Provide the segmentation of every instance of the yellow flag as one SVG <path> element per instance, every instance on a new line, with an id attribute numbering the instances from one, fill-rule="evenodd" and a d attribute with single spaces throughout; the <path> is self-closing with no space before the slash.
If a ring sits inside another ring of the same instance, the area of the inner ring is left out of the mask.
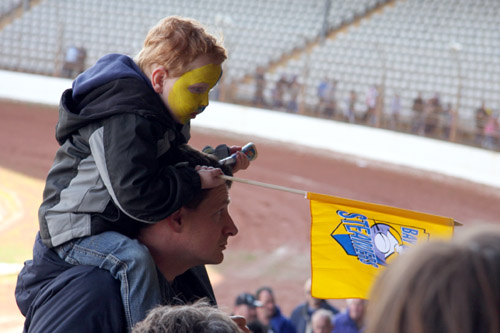
<path id="1" fill-rule="evenodd" d="M 376 277 L 388 263 L 408 248 L 418 243 L 438 238 L 451 238 L 455 223 L 452 218 L 438 216 L 387 206 L 357 201 L 313 193 L 307 193 L 307 197 L 310 201 L 311 219 L 311 248 L 312 288 L 311 292 L 314 297 L 326 299 L 341 298 L 367 298 L 372 284 Z"/>

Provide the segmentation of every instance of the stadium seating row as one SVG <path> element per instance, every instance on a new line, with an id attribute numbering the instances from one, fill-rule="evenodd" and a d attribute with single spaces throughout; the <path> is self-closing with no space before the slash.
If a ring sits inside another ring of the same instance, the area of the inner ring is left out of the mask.
<path id="1" fill-rule="evenodd" d="M 105 0 L 41 0 L 0 31 L 0 68 L 59 76 L 65 52 L 72 45 L 85 48 L 87 53 L 85 65 L 89 66 L 106 53 L 117 52 L 133 55 L 140 49 L 143 38 L 150 27 L 161 18 L 171 14 L 192 17 L 207 25 L 211 31 L 222 36 L 229 51 L 229 58 L 225 65 L 225 82 L 239 88 L 235 95 L 244 102 L 251 101 L 254 91 L 253 76 L 259 66 L 266 69 L 266 98 L 270 100 L 279 78 L 296 76 L 303 87 L 298 101 L 305 107 L 313 109 L 318 102 L 317 87 L 324 77 L 339 81 L 336 98 L 343 101 L 352 89 L 358 93 L 357 110 L 364 112 L 364 96 L 369 86 L 376 84 L 385 84 L 385 105 L 387 110 L 393 94 L 397 92 L 402 96 L 403 115 L 409 116 L 412 100 L 420 91 L 427 98 L 439 92 L 444 104 L 451 103 L 458 108 L 460 124 L 464 129 L 473 126 L 473 111 L 484 99 L 490 108 L 500 108 L 500 41 L 496 27 L 500 22 L 500 3 L 496 0 L 265 0 L 244 1 L 222 0 Z M 22 0 L 1 1 L 0 14 L 19 6 Z M 324 42 L 320 42 L 324 32 L 330 33 Z"/>

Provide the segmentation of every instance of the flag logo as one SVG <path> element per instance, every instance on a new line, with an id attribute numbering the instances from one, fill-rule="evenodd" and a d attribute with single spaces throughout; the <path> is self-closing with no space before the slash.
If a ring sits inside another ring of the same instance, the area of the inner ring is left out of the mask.
<path id="1" fill-rule="evenodd" d="M 361 263 L 378 268 L 379 265 L 386 266 L 388 262 L 402 253 L 410 246 L 414 245 L 423 239 L 427 240 L 429 236 L 425 229 L 405 226 L 373 219 L 367 217 L 361 214 L 352 213 L 342 210 L 337 210 L 336 214 L 341 218 L 340 222 L 331 233 L 331 237 L 341 246 L 347 255 L 356 256 Z"/>

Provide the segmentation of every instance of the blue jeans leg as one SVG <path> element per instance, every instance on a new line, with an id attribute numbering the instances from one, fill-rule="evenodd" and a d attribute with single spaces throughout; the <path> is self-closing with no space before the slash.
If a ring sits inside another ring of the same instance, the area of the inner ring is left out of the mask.
<path id="1" fill-rule="evenodd" d="M 147 248 L 138 241 L 116 232 L 109 231 L 96 235 L 80 238 L 66 243 L 56 248 L 56 251 L 62 259 L 71 264 L 89 265 L 108 270 L 114 278 L 120 280 L 122 300 L 129 328 L 130 329 L 138 322 L 145 318 L 147 312 L 161 303 L 156 266 Z"/>

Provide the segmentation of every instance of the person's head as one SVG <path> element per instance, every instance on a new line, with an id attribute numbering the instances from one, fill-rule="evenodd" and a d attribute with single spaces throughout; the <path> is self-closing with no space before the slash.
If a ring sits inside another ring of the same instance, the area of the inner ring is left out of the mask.
<path id="1" fill-rule="evenodd" d="M 304 285 L 304 291 L 307 303 L 309 308 L 312 309 L 318 309 L 324 301 L 323 299 L 313 297 L 311 293 L 311 290 L 312 282 L 310 277 L 309 279 L 307 279 Z"/>
<path id="2" fill-rule="evenodd" d="M 194 20 L 175 16 L 171 16 L 163 19 L 148 32 L 142 49 L 134 59 L 143 72 L 150 78 L 153 88 L 159 95 L 177 122 L 184 124 L 204 110 L 208 103 L 208 94 L 218 81 L 222 73 L 221 64 L 227 57 L 224 47 L 217 41 L 215 37 L 209 34 L 200 23 Z"/>
<path id="3" fill-rule="evenodd" d="M 256 308 L 261 306 L 261 302 L 257 300 L 252 294 L 248 293 L 242 293 L 236 297 L 235 302 L 233 313 L 235 315 L 244 316 L 247 320 L 247 322 L 251 322 L 257 320 L 257 315 Z"/>
<path id="4" fill-rule="evenodd" d="M 312 333 L 331 333 L 334 327 L 334 314 L 330 310 L 322 309 L 318 309 L 312 314 L 311 319 L 311 323 Z"/>
<path id="5" fill-rule="evenodd" d="M 147 246 L 156 263 L 169 282 L 178 275 L 195 266 L 207 264 L 220 264 L 224 257 L 223 252 L 226 247 L 229 237 L 236 235 L 238 231 L 228 211 L 229 199 L 229 182 L 217 187 L 203 190 L 189 202 L 185 204 L 165 219 L 145 227 L 140 230 L 138 238 L 143 244 Z M 179 148 L 179 162 L 183 161 L 193 167 L 197 165 L 219 166 L 218 161 L 208 155 L 190 148 L 187 144 Z M 230 174 L 229 169 L 221 166 L 226 173 Z"/>
<path id="6" fill-rule="evenodd" d="M 474 229 L 464 230 L 450 242 L 442 241 L 432 241 L 412 248 L 386 268 L 377 279 L 371 294 L 367 317 L 367 332 L 412 332 L 416 333 L 477 332 L 500 332 L 500 230 L 498 226 L 480 227 L 474 226 Z"/>
<path id="7" fill-rule="evenodd" d="M 270 287 L 265 286 L 260 288 L 256 291 L 256 296 L 257 300 L 261 302 L 262 306 L 257 309 L 257 315 L 259 320 L 263 323 L 267 325 L 270 320 L 274 315 L 276 311 L 276 306 L 275 299 L 273 291 Z"/>
<path id="8" fill-rule="evenodd" d="M 364 317 L 365 313 L 365 305 L 366 301 L 363 299 L 348 299 L 346 300 L 347 308 L 349 313 L 349 317 L 359 325 L 361 325 L 363 322 Z"/>
<path id="9" fill-rule="evenodd" d="M 132 333 L 169 333 L 173 332 L 180 333 L 203 332 L 212 333 L 237 333 L 241 332 L 237 324 L 225 313 L 217 308 L 212 306 L 206 300 L 201 300 L 191 305 L 165 306 L 160 306 L 155 308 L 150 311 L 145 319 L 134 326 Z"/>

